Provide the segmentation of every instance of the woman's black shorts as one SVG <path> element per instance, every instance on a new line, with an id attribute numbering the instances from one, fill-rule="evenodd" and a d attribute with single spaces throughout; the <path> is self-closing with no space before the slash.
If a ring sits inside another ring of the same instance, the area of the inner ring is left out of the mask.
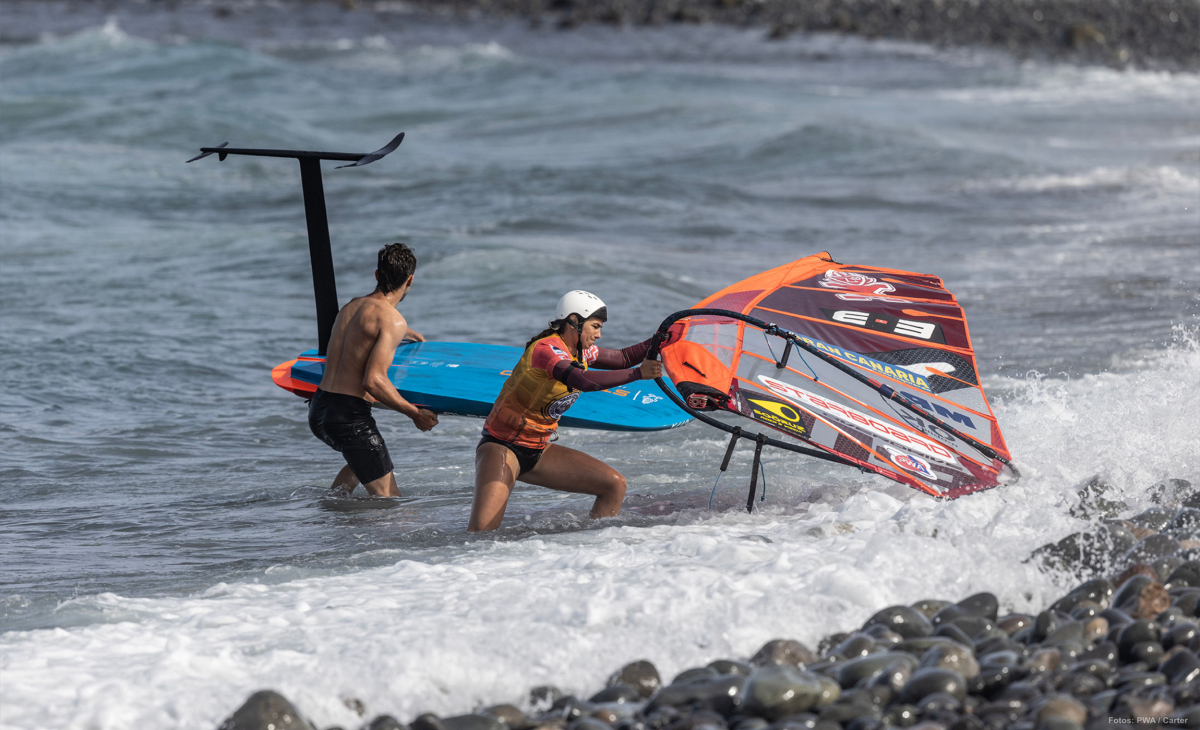
<path id="1" fill-rule="evenodd" d="M 517 445 L 494 437 L 485 428 L 476 449 L 486 443 L 495 443 L 505 447 L 513 452 L 517 458 L 520 471 L 518 476 L 522 476 L 532 470 L 537 464 L 545 450 Z"/>
<path id="2" fill-rule="evenodd" d="M 392 472 L 394 467 L 386 446 L 372 416 L 370 403 L 358 397 L 336 393 L 331 393 L 318 389 L 309 405 L 309 425 L 314 435 L 337 451 L 341 452 L 350 468 L 361 483 L 372 482 Z"/>

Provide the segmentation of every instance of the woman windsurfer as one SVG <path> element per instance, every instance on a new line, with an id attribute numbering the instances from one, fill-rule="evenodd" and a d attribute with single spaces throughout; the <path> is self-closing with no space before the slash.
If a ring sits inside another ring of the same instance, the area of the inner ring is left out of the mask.
<path id="1" fill-rule="evenodd" d="M 564 414 L 582 392 L 612 388 L 641 379 L 652 379 L 662 375 L 661 362 L 645 359 L 653 339 L 616 351 L 595 346 L 608 315 L 601 299 L 585 291 L 572 291 L 561 297 L 549 328 L 532 338 L 503 387 L 486 421 L 476 453 L 475 493 L 468 529 L 472 532 L 499 528 L 515 480 L 562 491 L 596 496 L 590 515 L 595 518 L 619 514 L 627 482 L 619 472 L 596 458 L 567 447 L 550 443 Z M 594 367 L 608 372 L 594 372 Z"/>

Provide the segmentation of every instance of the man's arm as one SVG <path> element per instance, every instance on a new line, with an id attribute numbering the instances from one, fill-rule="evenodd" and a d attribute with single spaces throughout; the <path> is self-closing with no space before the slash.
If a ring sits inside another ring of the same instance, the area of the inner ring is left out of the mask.
<path id="1" fill-rule="evenodd" d="M 387 376 L 387 370 L 393 360 L 396 348 L 404 337 L 406 326 L 404 319 L 397 314 L 397 319 L 384 322 L 364 368 L 363 388 L 380 403 L 411 418 L 418 429 L 422 431 L 430 431 L 438 422 L 438 418 L 432 411 L 415 406 L 402 397 Z"/>
<path id="2" fill-rule="evenodd" d="M 424 342 L 427 341 L 425 336 L 410 327 L 408 327 L 404 337 L 405 340 L 420 342 Z"/>

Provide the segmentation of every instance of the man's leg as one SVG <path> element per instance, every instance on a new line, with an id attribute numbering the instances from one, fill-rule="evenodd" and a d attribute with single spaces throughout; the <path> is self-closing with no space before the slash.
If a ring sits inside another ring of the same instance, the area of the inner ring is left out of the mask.
<path id="1" fill-rule="evenodd" d="M 580 451 L 551 443 L 543 453 L 536 466 L 522 477 L 522 481 L 560 491 L 593 495 L 597 498 L 590 513 L 593 518 L 619 515 L 626 489 L 626 480 L 620 473 L 603 462 Z"/>
<path id="2" fill-rule="evenodd" d="M 348 496 L 355 488 L 360 483 L 348 463 L 339 472 L 335 478 L 331 486 L 331 490 L 340 492 Z"/>
<path id="3" fill-rule="evenodd" d="M 363 485 L 373 497 L 397 497 L 401 496 L 394 476 L 394 472 L 391 472 L 378 479 L 368 482 Z"/>
<path id="4" fill-rule="evenodd" d="M 516 455 L 509 449 L 499 444 L 488 442 L 477 447 L 476 458 L 475 489 L 468 531 L 494 530 L 499 527 L 503 518 L 507 502 L 519 472 L 519 465 Z"/>

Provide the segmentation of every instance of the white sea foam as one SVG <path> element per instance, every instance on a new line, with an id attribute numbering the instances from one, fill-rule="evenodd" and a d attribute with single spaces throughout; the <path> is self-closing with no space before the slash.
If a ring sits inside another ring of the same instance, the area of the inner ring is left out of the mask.
<path id="1" fill-rule="evenodd" d="M 424 562 L 410 560 L 344 575 L 303 577 L 281 584 L 223 583 L 189 597 L 129 598 L 106 593 L 71 602 L 102 613 L 107 621 L 77 628 L 8 633 L 0 638 L 5 686 L 0 708 L 6 728 L 212 727 L 256 688 L 274 687 L 293 699 L 319 723 L 357 723 L 342 700 L 357 696 L 372 713 L 388 712 L 405 719 L 423 711 L 463 713 L 481 704 L 520 700 L 531 686 L 549 682 L 578 693 L 599 688 L 608 672 L 633 659 L 649 658 L 667 675 L 722 656 L 745 657 L 770 638 L 793 637 L 813 645 L 826 633 L 855 627 L 880 607 L 930 597 L 959 598 L 982 589 L 998 593 L 1006 610 L 1039 610 L 1071 580 L 1023 562 L 1031 548 L 1085 526 L 1067 515 L 1074 484 L 1098 472 L 1135 506 L 1143 499 L 1138 492 L 1158 478 L 1200 476 L 1196 413 L 1200 411 L 1200 351 L 1194 330 L 1180 330 L 1177 344 L 1129 372 L 1076 378 L 993 379 L 998 415 L 1027 475 L 1019 484 L 946 504 L 879 482 L 844 499 L 812 502 L 797 513 L 777 507 L 748 515 L 733 509 L 686 524 L 618 527 L 509 542 L 474 542 Z M 772 496 L 776 503 L 798 499 L 783 477 Z"/>
<path id="2" fill-rule="evenodd" d="M 1190 175 L 1174 166 L 1120 168 L 1100 167 L 1073 174 L 1052 174 L 1019 176 L 989 180 L 976 180 L 962 184 L 964 190 L 997 191 L 1023 193 L 1034 193 L 1107 188 L 1122 189 L 1142 189 L 1174 193 L 1200 193 L 1200 178 Z"/>

